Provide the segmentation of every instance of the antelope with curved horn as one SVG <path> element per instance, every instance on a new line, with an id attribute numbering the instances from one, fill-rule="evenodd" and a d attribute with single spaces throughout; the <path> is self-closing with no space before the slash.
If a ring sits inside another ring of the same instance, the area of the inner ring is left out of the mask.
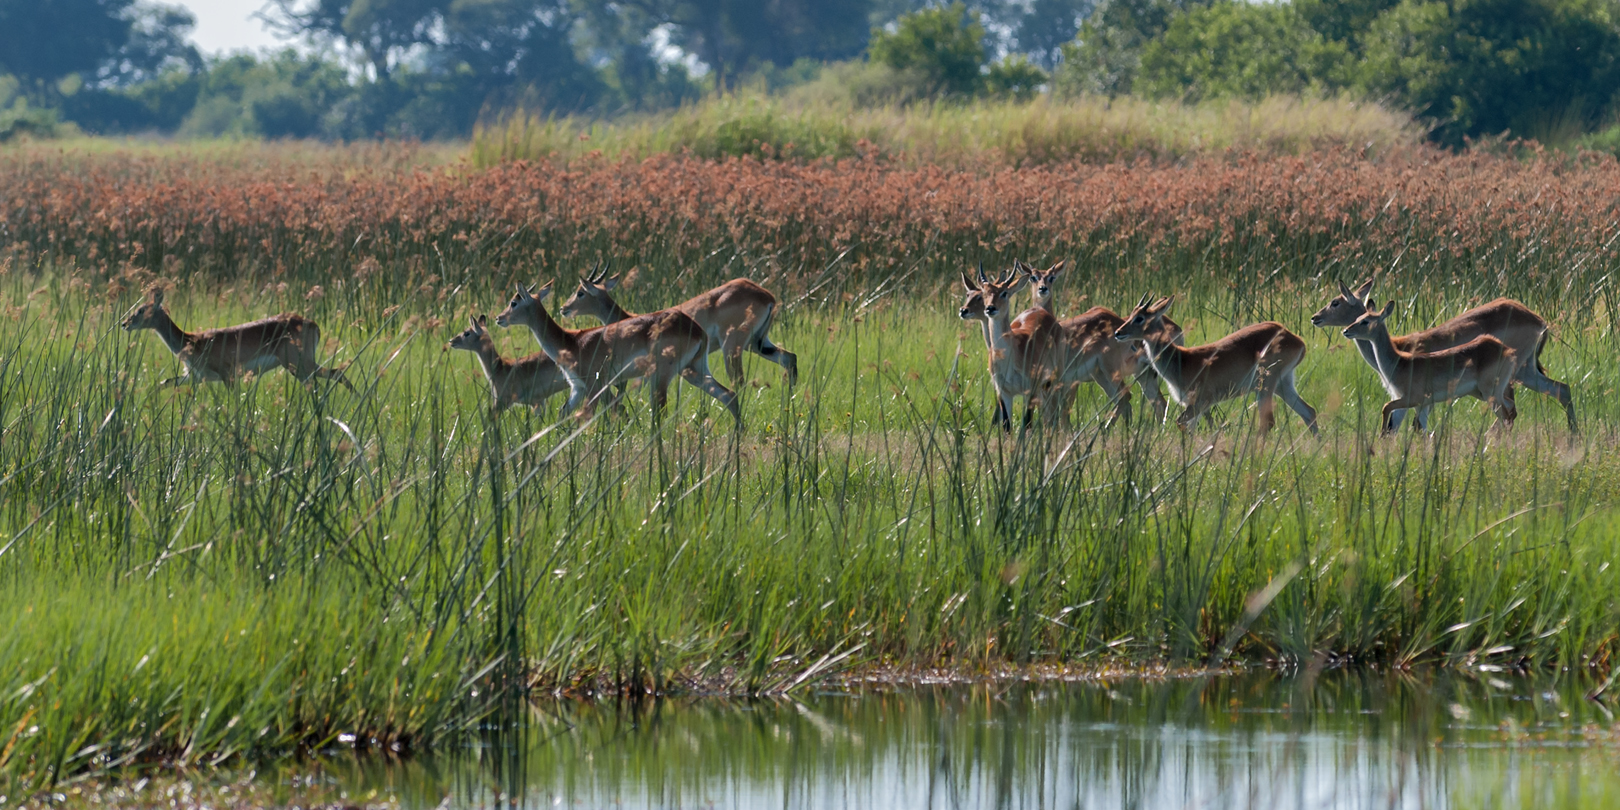
<path id="1" fill-rule="evenodd" d="M 449 348 L 473 352 L 477 357 L 491 388 L 494 410 L 497 414 L 516 403 L 538 409 L 553 395 L 570 390 L 570 384 L 562 369 L 542 351 L 517 360 L 508 360 L 500 355 L 487 331 L 487 315 L 471 319 L 469 328 L 452 338 L 448 343 Z"/>
<path id="2" fill-rule="evenodd" d="M 1369 310 L 1343 331 L 1345 337 L 1370 343 L 1379 371 L 1393 397 L 1383 406 L 1382 413 L 1385 434 L 1399 429 L 1390 423 L 1394 411 L 1421 407 L 1420 415 L 1435 403 L 1472 395 L 1483 399 L 1497 414 L 1499 426 L 1511 426 L 1516 413 L 1505 395 L 1520 362 L 1515 351 L 1492 335 L 1480 335 L 1464 345 L 1426 353 L 1407 352 L 1396 349 L 1385 322 L 1395 307 L 1391 300 L 1381 313 L 1371 308 L 1376 306 L 1368 300 Z M 1425 430 L 1424 419 L 1414 420 L 1414 430 Z"/>
<path id="3" fill-rule="evenodd" d="M 707 336 L 702 327 L 682 312 L 669 310 L 634 317 L 604 326 L 581 330 L 564 329 L 545 311 L 542 301 L 552 290 L 550 281 L 538 291 L 520 286 L 506 309 L 497 316 L 497 323 L 504 327 L 524 325 L 534 334 L 545 354 L 565 372 L 571 392 L 562 412 L 565 416 L 584 404 L 589 408 L 608 386 L 622 380 L 650 376 L 654 416 L 660 415 L 667 399 L 669 385 L 677 375 L 719 401 L 741 427 L 741 414 L 736 395 L 713 379 L 707 363 Z"/>
<path id="4" fill-rule="evenodd" d="M 336 380 L 353 392 L 354 388 L 340 368 L 323 368 L 315 358 L 320 342 L 320 330 L 315 322 L 295 314 L 283 314 L 249 323 L 191 333 L 182 330 L 173 320 L 164 306 L 164 292 L 154 287 L 148 302 L 139 306 L 121 322 L 126 331 L 152 329 L 185 368 L 185 374 L 161 381 L 160 385 L 198 384 L 202 382 L 221 381 L 230 385 L 247 372 L 259 373 L 283 367 L 306 384 L 316 377 Z"/>
<path id="5" fill-rule="evenodd" d="M 1532 390 L 1554 397 L 1565 408 L 1568 427 L 1573 434 L 1578 429 L 1571 389 L 1567 385 L 1548 376 L 1539 358 L 1550 331 L 1546 321 L 1523 304 L 1508 298 L 1500 298 L 1469 310 L 1433 328 L 1390 338 L 1394 348 L 1404 353 L 1429 353 L 1467 344 L 1483 334 L 1495 337 L 1514 351 L 1519 361 L 1513 380 Z M 1312 316 L 1312 324 L 1322 327 L 1348 327 L 1370 310 L 1368 300 L 1376 279 L 1369 279 L 1353 292 L 1342 280 L 1338 282 L 1341 293 Z M 1359 339 L 1354 342 L 1364 360 L 1382 375 L 1371 344 Z M 1404 408 L 1393 411 L 1386 429 L 1398 428 L 1405 414 Z M 1503 398 L 1507 406 L 1516 410 L 1514 393 L 1511 384 Z M 1420 427 L 1426 429 L 1428 410 L 1424 407 L 1417 412 Z"/>
<path id="6" fill-rule="evenodd" d="M 1186 348 L 1176 345 L 1162 321 L 1174 298 L 1165 298 L 1150 304 L 1150 296 L 1145 295 L 1113 335 L 1118 341 L 1143 340 L 1153 370 L 1167 383 L 1171 397 L 1185 409 L 1176 422 L 1184 429 L 1190 429 L 1214 404 L 1255 391 L 1262 433 L 1274 426 L 1274 396 L 1280 397 L 1303 419 L 1313 434 L 1317 432 L 1316 411 L 1296 393 L 1295 373 L 1306 352 L 1305 342 L 1280 324 L 1271 321 L 1247 326 L 1210 344 Z"/>
<path id="7" fill-rule="evenodd" d="M 997 396 L 996 421 L 1005 431 L 1011 432 L 1011 408 L 1016 396 L 1024 396 L 1026 406 L 1023 424 L 1027 428 L 1038 405 L 1044 410 L 1043 418 L 1051 418 L 1052 410 L 1041 401 L 1052 396 L 1056 370 L 1064 366 L 1058 323 L 1051 314 L 1042 310 L 1026 311 L 1016 326 L 1009 323 L 1012 296 L 1028 281 L 1027 277 L 1015 270 L 994 281 L 986 277 L 981 262 L 976 283 L 963 271 L 961 278 L 968 297 L 959 312 L 961 319 L 981 321 L 989 355 L 988 362 L 992 383 Z"/>
<path id="8" fill-rule="evenodd" d="M 734 385 L 741 386 L 744 382 L 741 356 L 744 351 L 752 352 L 786 369 L 790 388 L 797 383 L 797 356 L 773 344 L 767 336 L 777 307 L 776 297 L 754 282 L 739 277 L 668 309 L 683 312 L 703 328 L 708 340 L 708 352 L 720 351 L 728 374 Z M 619 275 L 608 277 L 605 263 L 588 275 L 580 276 L 579 285 L 560 310 L 565 317 L 591 316 L 609 324 L 637 316 L 618 305 L 610 293 L 620 281 Z"/>
<path id="9" fill-rule="evenodd" d="M 1157 420 L 1162 422 L 1167 411 L 1167 403 L 1159 387 L 1159 381 L 1141 348 L 1113 340 L 1112 336 L 1125 320 L 1106 307 L 1096 306 L 1077 316 L 1059 321 L 1060 338 L 1064 345 L 1066 363 L 1059 375 L 1061 399 L 1054 402 L 1064 420 L 1078 384 L 1088 379 L 1096 383 L 1116 406 L 1109 423 L 1122 418 L 1128 423 L 1131 415 L 1129 384 L 1134 380 L 1139 385 Z M 1015 267 L 1029 277 L 1033 298 L 1031 311 L 1042 310 L 1055 316 L 1054 293 L 1055 282 L 1066 264 L 1063 260 L 1042 271 L 1022 262 L 1015 262 Z M 1165 326 L 1176 333 L 1176 343 L 1181 343 L 1180 327 L 1168 318 L 1163 318 Z M 1017 327 L 1028 311 L 1012 323 Z"/>

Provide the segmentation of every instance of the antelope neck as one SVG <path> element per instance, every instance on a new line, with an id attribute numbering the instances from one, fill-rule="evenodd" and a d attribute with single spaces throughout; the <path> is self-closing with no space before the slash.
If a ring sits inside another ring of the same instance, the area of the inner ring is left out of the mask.
<path id="1" fill-rule="evenodd" d="M 510 365 L 499 354 L 493 343 L 492 339 L 486 334 L 481 336 L 478 346 L 474 352 L 478 358 L 487 378 L 493 383 L 497 375 Z"/>
<path id="2" fill-rule="evenodd" d="M 533 305 L 534 317 L 526 319 L 530 328 L 543 350 L 555 360 L 555 356 L 560 350 L 570 347 L 573 342 L 573 335 L 558 324 L 549 314 L 538 299 Z"/>
<path id="3" fill-rule="evenodd" d="M 156 323 L 151 327 L 174 355 L 182 352 L 191 336 L 183 330 L 176 324 L 165 310 L 159 309 L 155 318 Z"/>
<path id="4" fill-rule="evenodd" d="M 1395 349 L 1386 325 L 1381 322 L 1371 330 L 1371 334 L 1363 341 L 1370 345 L 1370 349 L 1375 359 L 1374 366 L 1387 380 L 1391 378 L 1400 359 L 1399 353 Z M 1363 342 L 1362 338 L 1357 340 L 1358 344 Z"/>
<path id="5" fill-rule="evenodd" d="M 609 324 L 635 317 L 635 314 L 628 311 L 621 307 L 615 300 L 610 297 L 605 297 L 606 317 L 602 318 L 603 324 Z"/>

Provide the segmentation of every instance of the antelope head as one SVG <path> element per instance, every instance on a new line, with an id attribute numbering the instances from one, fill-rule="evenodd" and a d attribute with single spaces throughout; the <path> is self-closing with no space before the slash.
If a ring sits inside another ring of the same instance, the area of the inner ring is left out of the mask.
<path id="1" fill-rule="evenodd" d="M 167 314 L 163 306 L 164 294 L 162 289 L 154 287 L 151 291 L 149 300 L 137 306 L 122 322 L 122 328 L 128 331 L 153 328 L 167 318 Z"/>
<path id="2" fill-rule="evenodd" d="M 1342 327 L 1351 325 L 1364 313 L 1371 309 L 1367 299 L 1374 285 L 1374 279 L 1368 279 L 1361 287 L 1353 292 L 1341 279 L 1338 283 L 1341 293 L 1311 317 L 1312 324 L 1319 327 Z"/>

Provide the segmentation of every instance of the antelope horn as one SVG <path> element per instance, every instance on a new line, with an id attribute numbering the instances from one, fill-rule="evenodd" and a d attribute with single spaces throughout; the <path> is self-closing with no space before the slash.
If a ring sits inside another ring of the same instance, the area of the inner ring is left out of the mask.
<path id="1" fill-rule="evenodd" d="M 980 260 L 978 264 L 978 280 L 981 285 L 990 283 L 985 273 L 982 260 Z"/>

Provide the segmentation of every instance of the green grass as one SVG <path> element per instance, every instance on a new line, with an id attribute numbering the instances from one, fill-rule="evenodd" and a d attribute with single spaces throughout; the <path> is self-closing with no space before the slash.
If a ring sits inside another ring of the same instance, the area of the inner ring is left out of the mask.
<path id="1" fill-rule="evenodd" d="M 1559 312 L 1563 330 L 1544 358 L 1552 375 L 1573 384 L 1585 432 L 1571 444 L 1556 402 L 1524 391 L 1518 429 L 1499 436 L 1473 400 L 1436 413 L 1436 439 L 1373 436 L 1383 392 L 1352 348 L 1306 323 L 1331 284 L 1253 292 L 1138 267 L 1124 286 L 1118 268 L 1083 263 L 1066 281 L 1061 301 L 1125 305 L 1144 286 L 1192 295 L 1175 313 L 1198 341 L 1247 319 L 1277 318 L 1308 338 L 1300 392 L 1322 411 L 1323 437 L 1312 439 L 1286 410 L 1271 438 L 1255 436 L 1252 405 L 1221 408 L 1219 429 L 1190 436 L 1143 420 L 1102 433 L 1103 400 L 1091 387 L 1076 406 L 1076 432 L 1004 437 L 994 430 L 979 329 L 956 318 L 954 292 L 788 304 L 771 337 L 799 355 L 802 386 L 789 393 L 776 366 L 749 359 L 742 432 L 706 397 L 679 383 L 673 411 L 655 428 L 637 391 L 628 417 L 581 425 L 519 410 L 493 420 L 475 358 L 443 347 L 469 314 L 498 311 L 504 294 L 476 272 L 439 280 L 447 294 L 385 296 L 359 283 L 307 301 L 301 287 L 186 288 L 169 295 L 176 320 L 190 329 L 298 309 L 322 324 L 326 356 L 345 363 L 360 392 L 303 388 L 280 371 L 238 388 L 155 389 L 178 365 L 154 336 L 115 328 L 132 295 L 111 296 L 74 278 L 13 272 L 0 279 L 0 608 L 0 781 L 24 790 L 110 767 L 167 759 L 206 764 L 276 756 L 344 734 L 410 748 L 439 745 L 516 716 L 513 701 L 534 690 L 783 689 L 806 674 L 874 663 L 974 667 L 1003 661 L 1137 659 L 1201 663 L 1228 653 L 1243 661 L 1606 667 L 1617 646 L 1620 466 L 1610 453 L 1620 421 L 1610 325 L 1594 309 Z M 1393 289 L 1414 326 L 1483 299 L 1479 289 L 1452 287 L 1414 307 L 1417 288 Z M 645 274 L 624 293 L 633 310 L 667 304 L 682 281 Z M 530 336 L 509 329 L 497 336 L 508 355 L 533 351 Z M 1250 597 L 1286 580 L 1268 605 Z"/>
<path id="2" fill-rule="evenodd" d="M 705 100 L 668 113 L 603 121 L 517 115 L 476 131 L 469 151 L 473 166 L 483 167 L 510 160 L 572 160 L 598 153 L 611 159 L 640 159 L 659 154 L 684 152 L 707 158 L 739 155 L 811 159 L 874 156 L 917 163 L 952 165 L 999 164 L 1034 165 L 1073 160 L 1103 161 L 1148 158 L 1170 159 L 1229 150 L 1292 154 L 1336 146 L 1379 153 L 1419 143 L 1423 132 L 1408 116 L 1369 102 L 1277 96 L 1254 102 L 1223 100 L 1192 104 L 1131 98 L 1079 98 L 867 106 L 839 98 L 771 96 L 748 92 Z"/>

